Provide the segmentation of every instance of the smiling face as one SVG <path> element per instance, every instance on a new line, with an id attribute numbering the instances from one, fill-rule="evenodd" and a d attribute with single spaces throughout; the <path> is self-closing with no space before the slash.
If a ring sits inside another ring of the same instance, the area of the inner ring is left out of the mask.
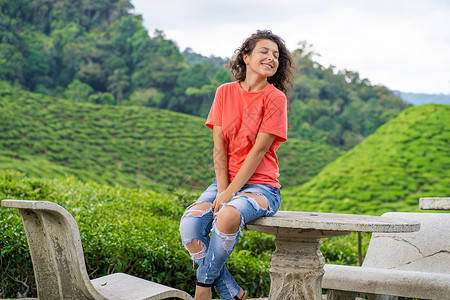
<path id="1" fill-rule="evenodd" d="M 266 39 L 262 39 L 257 42 L 253 50 L 250 54 L 244 55 L 243 59 L 246 64 L 246 76 L 253 75 L 258 75 L 267 78 L 273 76 L 276 72 L 278 68 L 279 62 L 278 63 L 279 54 L 278 47 L 276 43 L 270 40 Z"/>

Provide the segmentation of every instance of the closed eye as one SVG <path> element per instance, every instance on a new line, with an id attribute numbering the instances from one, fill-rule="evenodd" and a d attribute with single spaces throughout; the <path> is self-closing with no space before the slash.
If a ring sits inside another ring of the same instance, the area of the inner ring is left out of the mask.
<path id="1" fill-rule="evenodd" d="M 279 53 L 277 52 L 275 52 L 272 54 L 275 59 L 278 59 L 279 57 Z M 262 50 L 264 51 L 261 51 L 261 53 L 266 55 L 267 54 L 270 52 L 266 50 Z"/>

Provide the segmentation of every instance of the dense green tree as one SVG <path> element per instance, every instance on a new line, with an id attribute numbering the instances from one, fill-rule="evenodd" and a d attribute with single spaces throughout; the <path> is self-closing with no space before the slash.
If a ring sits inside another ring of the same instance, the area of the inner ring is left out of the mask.
<path id="1" fill-rule="evenodd" d="M 163 100 L 165 96 L 162 92 L 155 88 L 142 89 L 138 88 L 133 91 L 128 100 L 126 100 L 121 104 L 128 105 L 139 105 L 144 106 L 161 107 L 163 104 Z"/>
<path id="2" fill-rule="evenodd" d="M 0 43 L 0 80 L 6 80 L 12 82 L 24 83 L 24 67 L 26 62 L 21 52 L 16 50 L 18 49 L 12 45 L 5 43 Z"/>
<path id="3" fill-rule="evenodd" d="M 95 91 L 94 90 L 91 86 L 76 79 L 71 83 L 68 86 L 64 93 L 64 97 L 68 99 L 72 100 L 76 102 L 87 102 L 89 98 L 90 94 L 91 94 Z"/>
<path id="4" fill-rule="evenodd" d="M 194 52 L 192 48 L 186 48 L 182 53 L 188 65 L 199 64 L 210 64 L 213 71 L 215 71 L 221 68 L 222 68 L 229 63 L 229 59 L 226 59 L 212 55 L 208 57 L 206 57 L 200 54 Z"/>
<path id="5" fill-rule="evenodd" d="M 87 101 L 98 103 L 152 106 L 205 117 L 213 100 L 215 90 L 220 84 L 230 80 L 230 72 L 223 67 L 229 60 L 213 56 L 205 57 L 188 48 L 181 53 L 175 42 L 167 39 L 163 31 L 157 29 L 151 36 L 144 27 L 142 17 L 129 12 L 132 7 L 130 0 L 22 0 L 12 1 L 0 0 L 0 79 L 18 83 L 27 89 L 57 96 L 65 96 L 76 101 Z M 292 53 L 296 64 L 293 93 L 289 95 L 291 102 L 289 136 L 300 137 L 349 149 L 408 106 L 404 102 L 385 87 L 372 85 L 355 71 L 336 71 L 333 66 L 325 67 L 315 61 L 314 57 L 318 55 L 307 42 L 301 41 Z M 90 87 L 84 96 L 74 92 L 74 86 L 68 86 L 76 80 Z"/>
<path id="6" fill-rule="evenodd" d="M 129 79 L 127 73 L 127 69 L 116 69 L 111 76 L 108 77 L 108 91 L 112 93 L 115 97 L 118 103 L 123 99 L 128 89 L 129 85 Z"/>
<path id="7" fill-rule="evenodd" d="M 230 71 L 225 68 L 226 67 L 221 67 L 221 68 L 217 70 L 214 76 L 214 80 L 217 82 L 223 83 L 228 82 L 231 80 L 230 75 Z"/>
<path id="8" fill-rule="evenodd" d="M 111 105 L 116 104 L 116 100 L 112 94 L 107 92 L 106 93 L 102 93 L 98 92 L 99 93 L 91 94 L 88 98 L 88 102 L 96 104 L 109 104 Z"/>

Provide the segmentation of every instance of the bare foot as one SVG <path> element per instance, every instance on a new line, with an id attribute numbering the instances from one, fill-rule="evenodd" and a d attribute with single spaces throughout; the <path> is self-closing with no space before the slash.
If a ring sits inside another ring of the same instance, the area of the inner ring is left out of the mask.
<path id="1" fill-rule="evenodd" d="M 238 298 L 241 299 L 242 299 L 242 298 L 244 295 L 245 291 L 241 288 L 237 295 Z M 232 299 L 228 299 L 231 300 L 235 300 L 235 298 L 230 298 Z"/>

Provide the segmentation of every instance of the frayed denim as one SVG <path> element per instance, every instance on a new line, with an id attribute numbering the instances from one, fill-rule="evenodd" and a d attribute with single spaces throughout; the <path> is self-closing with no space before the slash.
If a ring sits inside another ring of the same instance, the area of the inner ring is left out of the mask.
<path id="1" fill-rule="evenodd" d="M 238 210 L 241 216 L 241 220 L 239 228 L 237 232 L 232 234 L 226 234 L 219 231 L 216 227 L 212 209 L 201 210 L 191 209 L 193 205 L 204 202 L 212 204 L 217 196 L 217 181 L 215 180 L 202 194 L 196 202 L 187 208 L 180 222 L 180 233 L 183 245 L 185 245 L 195 240 L 199 241 L 202 249 L 196 253 L 190 253 L 193 262 L 198 263 L 198 268 L 196 273 L 198 282 L 213 284 L 216 291 L 222 299 L 230 299 L 237 295 L 240 290 L 240 287 L 229 272 L 225 264 L 235 247 L 244 224 L 263 216 L 270 216 L 276 213 L 280 206 L 281 200 L 280 189 L 266 185 L 260 184 L 246 184 L 242 188 L 232 200 L 222 206 L 233 206 Z M 268 209 L 262 208 L 254 198 L 243 195 L 238 195 L 242 193 L 251 193 L 257 195 L 262 195 L 266 197 L 268 201 Z"/>

